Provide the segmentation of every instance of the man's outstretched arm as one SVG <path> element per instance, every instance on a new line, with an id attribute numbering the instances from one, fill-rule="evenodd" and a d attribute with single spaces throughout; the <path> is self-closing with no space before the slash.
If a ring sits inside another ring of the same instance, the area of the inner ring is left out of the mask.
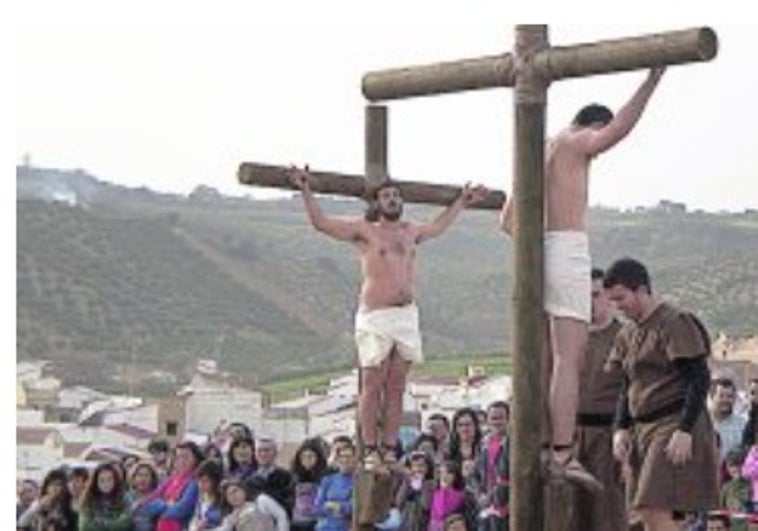
<path id="1" fill-rule="evenodd" d="M 364 221 L 358 219 L 350 220 L 324 216 L 310 188 L 310 181 L 311 177 L 307 170 L 301 170 L 293 166 L 288 173 L 291 182 L 302 191 L 303 200 L 306 212 L 311 223 L 315 229 L 341 241 L 350 241 L 354 242 L 365 240 Z"/>
<path id="2" fill-rule="evenodd" d="M 468 206 L 483 199 L 489 191 L 481 185 L 472 188 L 468 182 L 464 187 L 461 193 L 452 204 L 451 204 L 430 223 L 419 225 L 417 228 L 417 234 L 416 241 L 419 243 L 425 240 L 439 236 L 452 224 L 460 212 Z"/>
<path id="3" fill-rule="evenodd" d="M 638 121 L 665 70 L 665 66 L 651 69 L 647 77 L 627 103 L 623 106 L 609 123 L 600 129 L 596 130 L 588 129 L 584 138 L 584 149 L 589 156 L 595 156 L 612 147 L 625 137 L 633 128 Z"/>

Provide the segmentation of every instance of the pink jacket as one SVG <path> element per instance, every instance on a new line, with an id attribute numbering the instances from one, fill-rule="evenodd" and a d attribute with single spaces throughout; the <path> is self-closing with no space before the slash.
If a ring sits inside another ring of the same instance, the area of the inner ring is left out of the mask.
<path id="1" fill-rule="evenodd" d="M 754 501 L 758 501 L 758 445 L 753 445 L 750 450 L 744 461 L 741 471 L 742 476 L 751 482 L 751 489 L 753 493 L 752 497 Z"/>

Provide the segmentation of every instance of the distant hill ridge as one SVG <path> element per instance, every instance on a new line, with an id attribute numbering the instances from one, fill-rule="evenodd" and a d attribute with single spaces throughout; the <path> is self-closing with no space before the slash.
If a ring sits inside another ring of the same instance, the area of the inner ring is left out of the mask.
<path id="1" fill-rule="evenodd" d="M 254 381 L 290 373 L 350 364 L 353 360 L 352 325 L 360 274 L 353 249 L 316 233 L 308 225 L 299 199 L 268 201 L 224 197 L 205 185 L 186 197 L 112 185 L 83 172 L 17 166 L 17 358 L 52 358 L 69 381 L 96 382 L 136 370 L 164 369 L 184 374 L 199 358 L 216 357 L 222 366 Z M 758 213 L 728 214 L 686 213 L 679 204 L 667 202 L 659 208 L 636 212 L 593 209 L 590 216 L 592 254 L 597 264 L 604 265 L 621 256 L 635 256 L 649 265 L 656 293 L 697 311 L 711 331 L 736 335 L 758 333 Z M 493 212 L 466 212 L 445 236 L 423 245 L 419 258 L 419 301 L 427 356 L 445 356 L 502 351 L 508 348 L 511 270 L 511 242 L 497 231 Z M 329 214 L 359 215 L 363 208 L 359 202 L 319 199 Z M 407 217 L 425 220 L 440 211 L 436 208 L 408 205 Z"/>

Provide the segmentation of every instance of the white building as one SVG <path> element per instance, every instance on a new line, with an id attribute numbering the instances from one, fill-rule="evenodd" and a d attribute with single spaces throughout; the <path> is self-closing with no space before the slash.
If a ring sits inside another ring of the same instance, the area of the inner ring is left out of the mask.
<path id="1" fill-rule="evenodd" d="M 64 457 L 64 439 L 58 430 L 54 428 L 41 426 L 42 427 L 16 427 L 16 446 L 17 478 L 28 478 L 41 481 L 48 471 L 61 465 Z"/>
<path id="2" fill-rule="evenodd" d="M 212 433 L 222 420 L 229 422 L 242 422 L 254 428 L 261 424 L 263 416 L 263 396 L 261 392 L 243 388 L 236 384 L 232 376 L 216 371 L 215 364 L 209 365 L 207 360 L 201 360 L 197 371 L 188 385 L 179 391 L 178 395 L 185 398 L 185 409 L 186 413 L 185 430 L 189 432 L 202 433 Z"/>

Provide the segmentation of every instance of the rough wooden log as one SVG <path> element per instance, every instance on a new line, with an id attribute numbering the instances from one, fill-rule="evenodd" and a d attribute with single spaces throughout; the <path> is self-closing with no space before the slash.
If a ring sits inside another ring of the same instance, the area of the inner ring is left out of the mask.
<path id="1" fill-rule="evenodd" d="M 315 193 L 363 198 L 367 197 L 369 185 L 363 176 L 342 174 L 327 172 L 311 171 L 314 178 L 311 188 Z M 441 205 L 447 206 L 456 199 L 460 193 L 461 187 L 449 185 L 439 185 L 420 182 L 406 181 L 397 181 L 396 184 L 401 191 L 405 202 Z M 249 185 L 294 190 L 285 173 L 288 167 L 255 163 L 241 163 L 238 172 L 238 179 L 240 183 Z M 505 200 L 505 194 L 500 191 L 490 191 L 486 198 L 468 207 L 476 209 L 499 210 Z"/>
<path id="2" fill-rule="evenodd" d="M 660 66 L 709 61 L 716 56 L 718 45 L 716 33 L 708 26 L 689 29 L 575 45 L 546 48 L 534 56 L 534 63 L 546 78 L 552 80 Z M 371 101 L 375 101 L 441 94 L 497 87 L 513 87 L 515 82 L 514 56 L 509 53 L 478 58 L 370 72 L 363 76 L 362 89 L 364 96 Z"/>

